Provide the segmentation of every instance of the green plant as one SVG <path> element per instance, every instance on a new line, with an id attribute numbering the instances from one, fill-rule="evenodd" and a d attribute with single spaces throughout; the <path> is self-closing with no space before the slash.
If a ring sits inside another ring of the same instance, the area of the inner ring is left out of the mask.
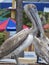
<path id="1" fill-rule="evenodd" d="M 5 38 L 5 34 L 2 32 L 0 32 L 0 45 L 4 42 Z"/>
<path id="2" fill-rule="evenodd" d="M 24 24 L 30 27 L 32 26 L 32 24 L 28 17 L 27 16 L 23 10 L 23 24 Z"/>

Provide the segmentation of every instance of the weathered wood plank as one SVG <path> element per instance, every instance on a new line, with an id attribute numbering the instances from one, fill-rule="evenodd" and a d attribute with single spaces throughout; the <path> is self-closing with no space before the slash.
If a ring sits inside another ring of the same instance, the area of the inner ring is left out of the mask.
<path id="1" fill-rule="evenodd" d="M 20 64 L 35 64 L 37 60 L 37 58 L 24 58 L 20 57 L 19 59 L 18 57 L 18 60 Z"/>
<path id="2" fill-rule="evenodd" d="M 17 64 L 11 63 L 0 63 L 0 65 L 15 65 Z"/>

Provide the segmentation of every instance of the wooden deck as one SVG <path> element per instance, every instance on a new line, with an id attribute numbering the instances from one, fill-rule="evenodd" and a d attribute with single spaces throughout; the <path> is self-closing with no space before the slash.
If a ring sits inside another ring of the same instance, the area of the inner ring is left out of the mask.
<path id="1" fill-rule="evenodd" d="M 1 63 L 0 65 L 15 65 L 17 64 L 7 63 L 3 63 L 5 64 Z M 49 65 L 49 64 L 39 64 L 35 63 L 37 64 L 29 64 L 32 65 Z M 21 65 L 22 65 L 22 64 L 21 63 Z M 25 63 L 25 65 L 26 65 L 26 64 Z"/>
<path id="2" fill-rule="evenodd" d="M 0 65 L 15 65 L 17 64 L 9 63 L 0 63 Z"/>
<path id="3" fill-rule="evenodd" d="M 49 65 L 49 64 L 38 64 L 36 63 L 36 59 L 32 59 L 24 58 L 18 58 L 19 64 L 21 65 L 29 65 L 27 64 L 32 65 Z M 18 65 L 16 63 L 12 63 L 0 62 L 0 65 Z M 22 63 L 23 64 L 21 64 L 21 63 Z"/>

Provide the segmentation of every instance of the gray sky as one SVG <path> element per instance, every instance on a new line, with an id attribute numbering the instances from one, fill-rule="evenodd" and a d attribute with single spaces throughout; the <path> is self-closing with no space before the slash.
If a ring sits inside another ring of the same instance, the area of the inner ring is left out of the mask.
<path id="1" fill-rule="evenodd" d="M 24 1 L 28 1 L 39 2 L 37 1 L 42 2 L 49 2 L 49 0 L 22 0 Z M 12 2 L 12 0 L 0 0 L 0 2 Z"/>
<path id="2" fill-rule="evenodd" d="M 12 0 L 0 0 L 0 2 L 12 2 Z"/>

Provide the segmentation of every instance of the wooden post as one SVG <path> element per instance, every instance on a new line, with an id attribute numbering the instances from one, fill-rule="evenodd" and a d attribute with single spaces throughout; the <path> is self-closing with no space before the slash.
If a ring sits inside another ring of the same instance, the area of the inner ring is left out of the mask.
<path id="1" fill-rule="evenodd" d="M 11 10 L 11 18 L 14 19 L 15 19 L 15 10 Z"/>
<path id="2" fill-rule="evenodd" d="M 15 0 L 12 0 L 12 5 L 11 14 L 11 18 L 14 19 L 15 19 L 15 10 L 14 9 L 16 8 L 16 4 Z"/>
<path id="3" fill-rule="evenodd" d="M 29 53 L 29 51 L 33 52 L 34 50 L 34 45 L 32 43 L 29 47 L 24 50 L 24 51 L 28 51 Z"/>
<path id="4" fill-rule="evenodd" d="M 12 8 L 16 8 L 16 4 L 15 0 L 12 0 Z"/>

